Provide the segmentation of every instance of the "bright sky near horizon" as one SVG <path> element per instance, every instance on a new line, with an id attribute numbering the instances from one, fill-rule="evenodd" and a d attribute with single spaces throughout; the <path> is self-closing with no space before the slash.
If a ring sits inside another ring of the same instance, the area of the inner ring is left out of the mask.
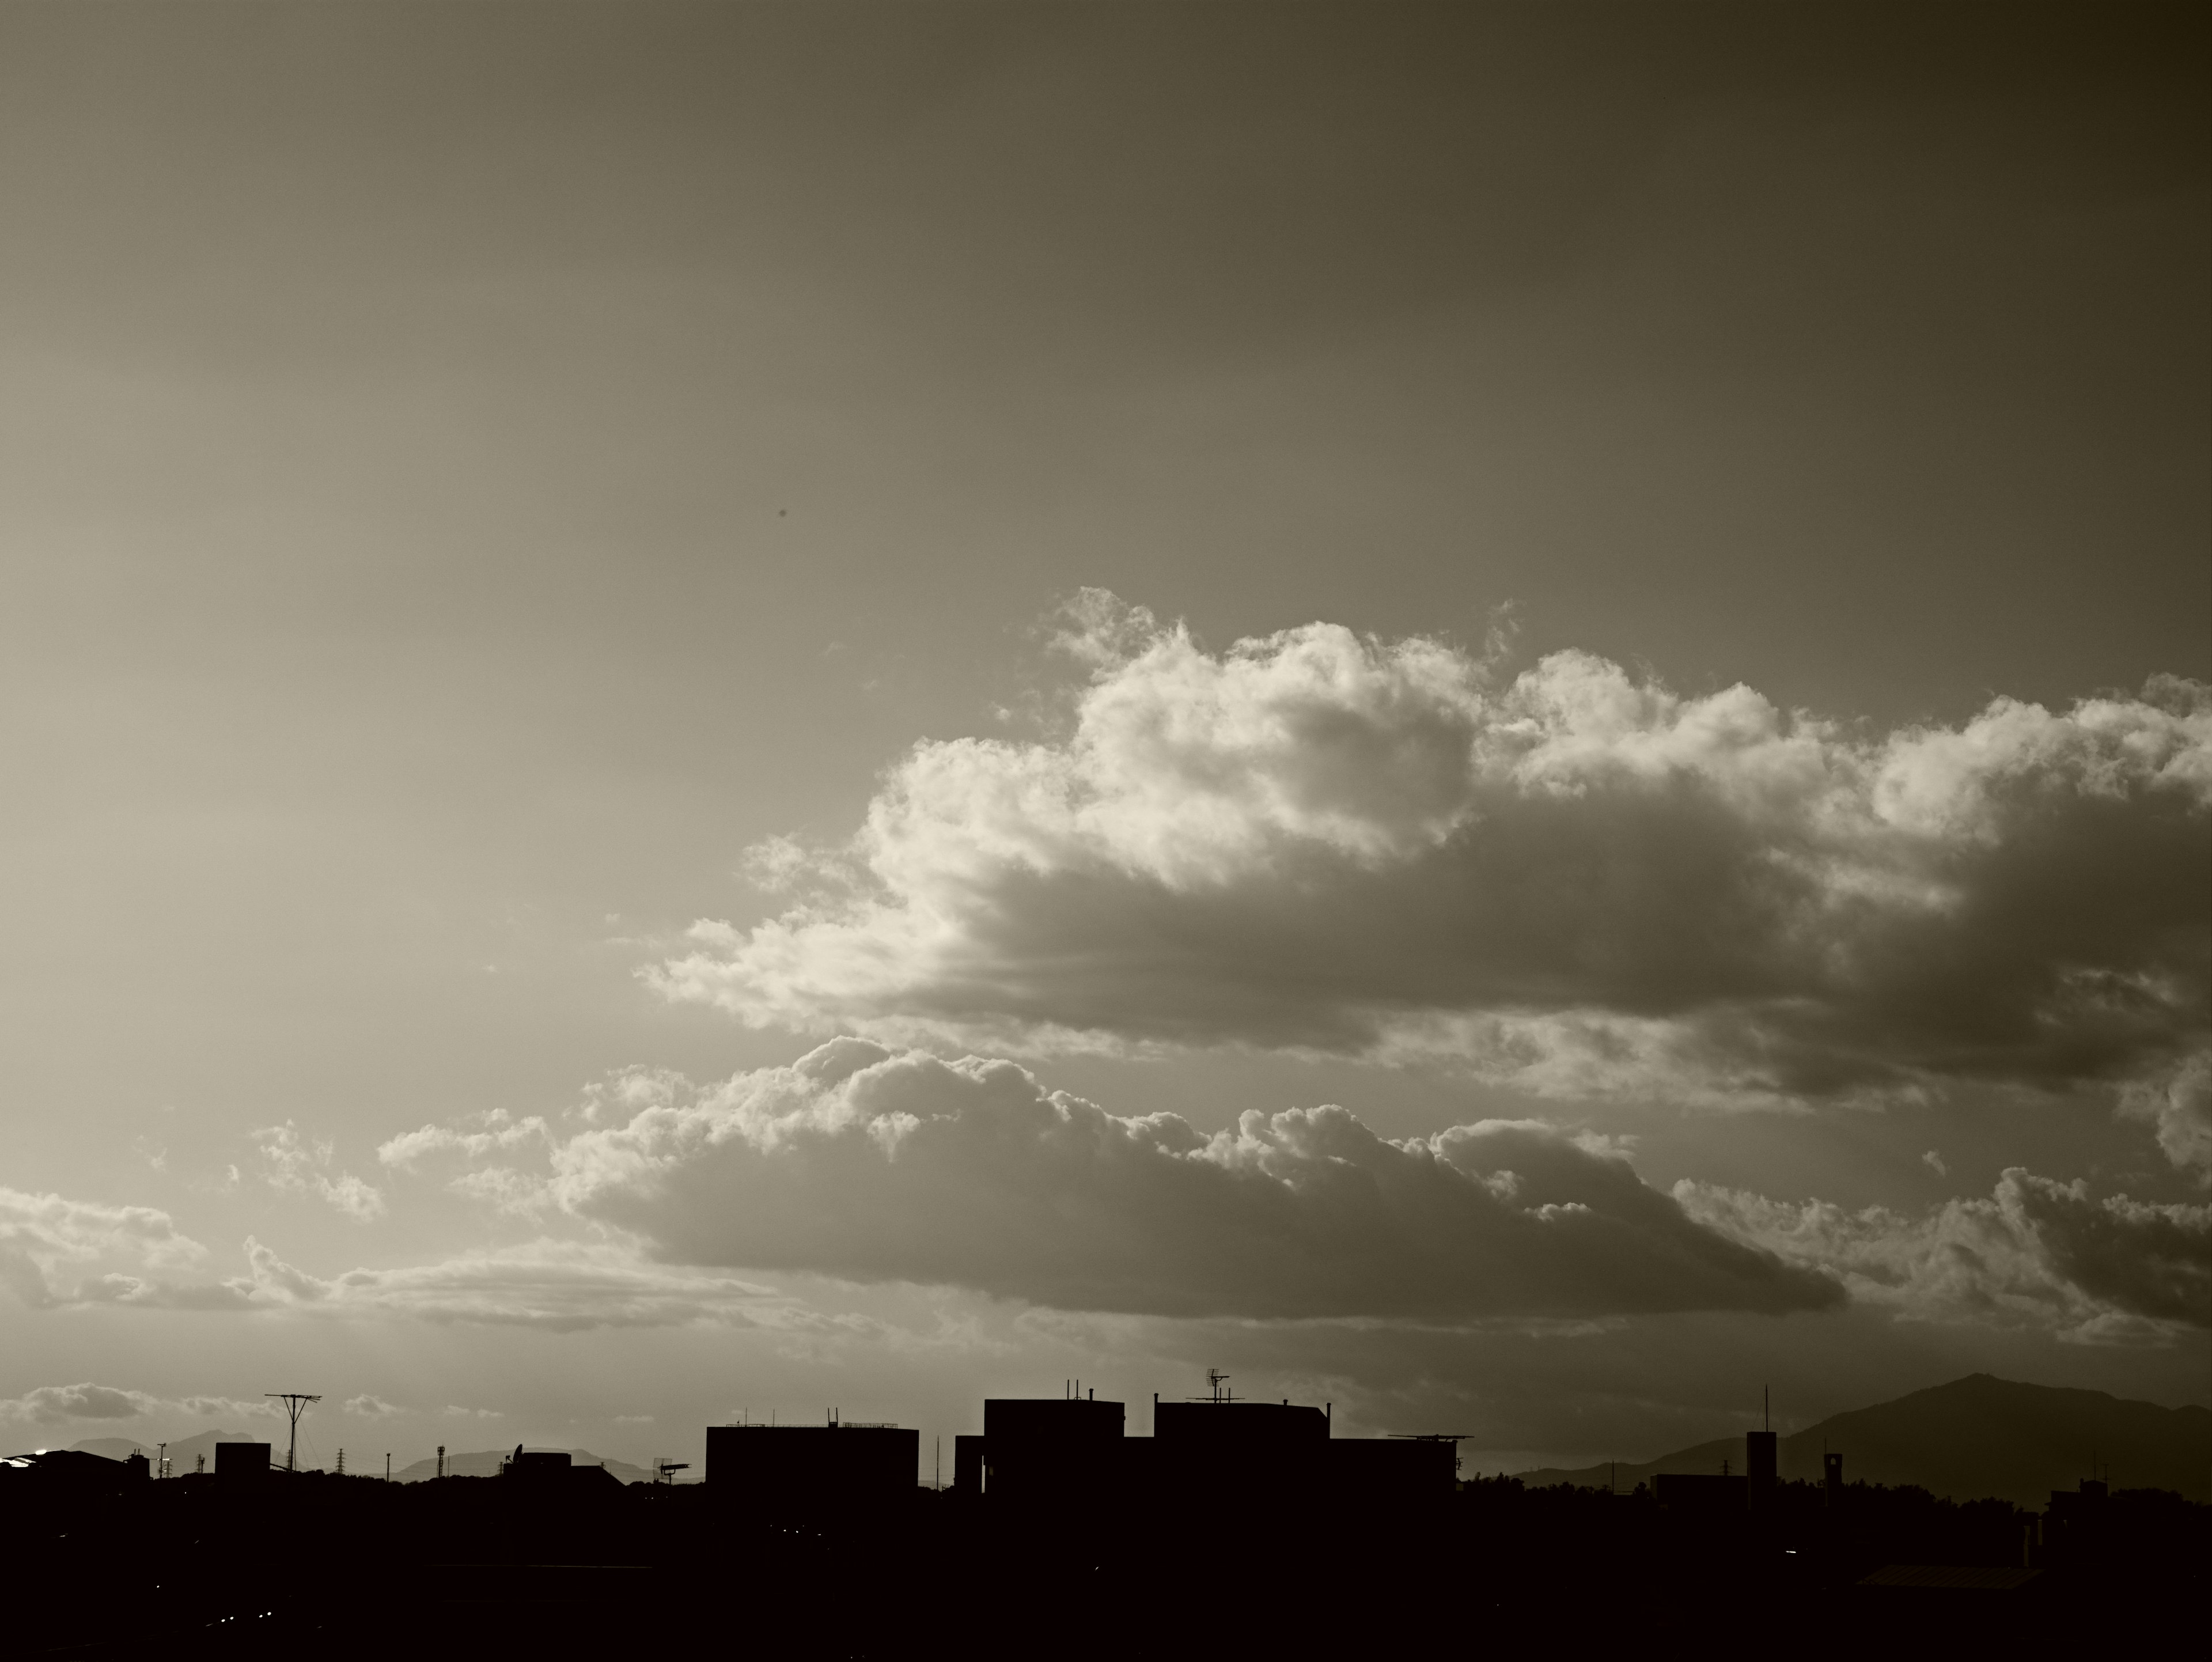
<path id="1" fill-rule="evenodd" d="M 1470 1431 L 1477 1464 L 1644 1457 L 1738 1428 L 1767 1383 L 1790 1424 L 1978 1370 L 2172 1403 L 2212 1401 L 2212 395 L 2204 20 L 2195 8 L 1869 5 L 1030 5 L 21 6 L 0 9 L 0 1428 L 24 1445 L 238 1428 L 266 1388 L 323 1391 L 307 1427 L 319 1452 L 549 1444 L 645 1461 L 743 1409 L 978 1429 L 983 1395 L 1185 1395 L 1216 1365 L 1255 1395 L 1329 1400 L 1352 1428 Z"/>

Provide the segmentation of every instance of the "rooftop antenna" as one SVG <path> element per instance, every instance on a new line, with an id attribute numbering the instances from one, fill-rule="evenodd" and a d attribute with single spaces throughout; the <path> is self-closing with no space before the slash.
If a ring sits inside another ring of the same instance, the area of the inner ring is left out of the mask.
<path id="1" fill-rule="evenodd" d="M 290 1435 L 286 1469 L 288 1472 L 296 1472 L 296 1447 L 298 1420 L 305 1407 L 320 1401 L 319 1394 L 268 1392 L 263 1395 L 276 1398 L 285 1404 L 290 1421 Z"/>
<path id="2" fill-rule="evenodd" d="M 1233 1391 L 1226 1391 L 1224 1388 L 1231 1376 L 1216 1368 L 1209 1367 L 1206 1375 L 1210 1392 L 1209 1400 L 1215 1403 L 1233 1401 Z"/>

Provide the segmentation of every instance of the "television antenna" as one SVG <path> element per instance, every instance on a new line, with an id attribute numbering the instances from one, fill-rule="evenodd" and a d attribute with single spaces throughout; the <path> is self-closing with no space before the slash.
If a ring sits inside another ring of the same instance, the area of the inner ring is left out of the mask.
<path id="1" fill-rule="evenodd" d="M 278 1399 L 284 1403 L 290 1420 L 290 1434 L 286 1469 L 288 1472 L 296 1472 L 296 1448 L 298 1423 L 301 1414 L 307 1405 L 319 1402 L 320 1394 L 267 1392 L 263 1395 Z"/>
<path id="2" fill-rule="evenodd" d="M 1205 1401 L 1218 1403 L 1235 1402 L 1233 1391 L 1224 1389 L 1231 1376 L 1217 1368 L 1209 1367 L 1206 1371 L 1206 1379 L 1209 1389 L 1208 1397 L 1188 1399 L 1194 1401 Z"/>

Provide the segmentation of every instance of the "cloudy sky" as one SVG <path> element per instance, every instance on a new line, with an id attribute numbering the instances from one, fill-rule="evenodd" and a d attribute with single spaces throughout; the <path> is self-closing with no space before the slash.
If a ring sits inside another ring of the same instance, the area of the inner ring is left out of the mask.
<path id="1" fill-rule="evenodd" d="M 1642 1456 L 1735 1429 L 1770 1383 L 1785 1427 L 1977 1370 L 2173 1403 L 2212 1401 L 2212 421 L 2203 19 L 2149 8 L 1776 6 L 15 7 L 0 12 L 0 1432 L 23 1446 L 255 1428 L 258 1392 L 315 1390 L 314 1458 L 534 1443 L 696 1459 L 704 1423 L 745 1411 L 977 1430 L 985 1394 L 1185 1395 L 1216 1365 L 1252 1394 L 1331 1401 L 1352 1428 L 1468 1432 L 1477 1465 Z"/>

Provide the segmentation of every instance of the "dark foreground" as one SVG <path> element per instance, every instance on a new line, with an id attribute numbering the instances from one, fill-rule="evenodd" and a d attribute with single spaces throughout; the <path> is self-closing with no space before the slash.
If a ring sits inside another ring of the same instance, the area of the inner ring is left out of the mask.
<path id="1" fill-rule="evenodd" d="M 21 1657 L 568 1658 L 673 1650 L 716 1655 L 871 1657 L 936 1652 L 1046 1657 L 1353 1655 L 1540 1647 L 1568 1653 L 1785 1652 L 1796 1655 L 2046 1654 L 2082 1647 L 2142 1647 L 2202 1632 L 2211 1510 L 2154 1492 L 2113 1495 L 2085 1525 L 2057 1531 L 2000 1501 L 1954 1507 L 1916 1491 L 1850 1487 L 1832 1506 L 1811 1486 L 1784 1485 L 1768 1519 L 1683 1517 L 1639 1496 L 1476 1482 L 1425 1505 L 1347 1513 L 1284 1503 L 1151 1515 L 1125 1504 L 1016 1513 L 972 1496 L 922 1491 L 871 1518 L 760 1519 L 737 1515 L 705 1486 L 552 1494 L 491 1478 L 392 1486 L 362 1478 L 275 1474 L 250 1485 L 192 1477 L 106 1492 L 0 1491 L 0 1539 L 11 1580 L 0 1650 Z"/>

